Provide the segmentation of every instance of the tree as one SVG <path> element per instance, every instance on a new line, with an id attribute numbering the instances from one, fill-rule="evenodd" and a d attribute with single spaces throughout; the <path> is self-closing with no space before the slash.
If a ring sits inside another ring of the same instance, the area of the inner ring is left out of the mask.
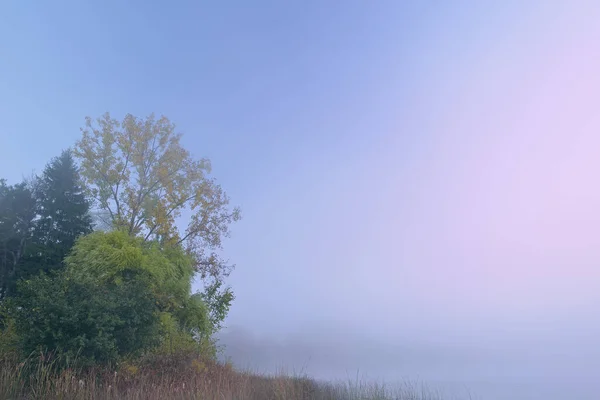
<path id="1" fill-rule="evenodd" d="M 216 280 L 205 286 L 204 292 L 195 294 L 200 301 L 207 305 L 208 309 L 208 318 L 214 334 L 221 329 L 221 325 L 228 313 L 231 305 L 235 297 L 233 293 L 229 287 L 222 289 L 222 281 Z"/>
<path id="2" fill-rule="evenodd" d="M 151 115 L 143 121 L 129 114 L 120 123 L 107 113 L 94 124 L 91 118 L 86 118 L 86 126 L 82 130 L 82 138 L 77 143 L 74 153 L 81 162 L 81 174 L 98 206 L 107 211 L 112 225 L 146 241 L 154 239 L 164 243 L 184 246 L 189 253 L 193 255 L 196 268 L 203 278 L 210 277 L 219 279 L 228 274 L 232 269 L 217 255 L 224 237 L 229 234 L 229 225 L 240 218 L 239 209 L 229 209 L 229 198 L 215 181 L 209 177 L 211 170 L 210 160 L 205 159 L 195 160 L 180 144 L 181 135 L 175 132 L 175 126 L 164 116 L 157 120 Z M 179 230 L 176 223 L 185 209 L 191 213 L 186 229 Z"/>
<path id="3" fill-rule="evenodd" d="M 80 276 L 74 279 L 64 270 L 57 270 L 52 275 L 41 274 L 29 280 L 19 282 L 18 295 L 10 299 L 10 316 L 14 324 L 22 357 L 26 357 L 31 354 L 40 352 L 53 354 L 60 365 L 76 361 L 79 366 L 89 366 L 99 363 L 115 362 L 125 355 L 136 354 L 152 348 L 159 343 L 159 321 L 154 299 L 150 290 L 143 281 L 134 279 L 128 280 L 119 285 L 113 283 L 100 285 L 90 277 Z"/>
<path id="4" fill-rule="evenodd" d="M 185 330 L 192 335 L 210 335 L 213 330 L 206 306 L 202 301 L 191 295 L 191 283 L 194 273 L 191 257 L 178 246 L 165 246 L 153 241 L 145 241 L 141 238 L 131 236 L 122 230 L 111 232 L 95 232 L 79 239 L 70 254 L 65 260 L 67 271 L 73 279 L 91 279 L 99 285 L 112 284 L 119 285 L 128 280 L 134 279 L 146 282 L 152 293 L 158 311 L 172 316 L 182 330 Z"/>
<path id="5" fill-rule="evenodd" d="M 80 183 L 79 173 L 70 150 L 65 150 L 60 156 L 55 158 L 46 166 L 42 175 L 37 181 L 35 193 L 37 204 L 38 217 L 35 223 L 32 238 L 33 245 L 27 253 L 22 270 L 21 277 L 25 279 L 36 274 L 40 271 L 48 271 L 61 267 L 64 257 L 69 253 L 77 238 L 92 232 L 92 220 L 90 214 L 90 204 Z"/>
<path id="6" fill-rule="evenodd" d="M 9 296 L 14 292 L 19 275 L 19 267 L 23 256 L 30 242 L 36 216 L 36 203 L 29 184 L 24 182 L 13 186 L 8 186 L 4 180 L 0 180 L 0 300 Z"/>
<path id="7" fill-rule="evenodd" d="M 191 288 L 191 282 L 194 272 L 191 260 L 180 248 L 175 247 L 161 248 L 157 242 L 144 241 L 140 238 L 131 236 L 122 231 L 113 231 L 109 232 L 95 232 L 79 239 L 73 248 L 71 254 L 65 258 L 65 264 L 72 277 L 91 276 L 98 284 L 113 283 L 119 284 L 128 279 L 136 278 L 147 281 L 154 293 L 156 298 L 161 300 L 161 306 L 165 312 L 181 303 L 185 299 L 190 296 Z"/>

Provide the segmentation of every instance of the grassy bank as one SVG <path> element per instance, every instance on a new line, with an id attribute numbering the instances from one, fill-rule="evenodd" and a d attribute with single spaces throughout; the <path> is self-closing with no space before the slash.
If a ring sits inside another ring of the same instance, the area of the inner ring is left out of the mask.
<path id="1" fill-rule="evenodd" d="M 39 362 L 19 363 L 4 361 L 0 371 L 0 399 L 92 399 L 96 400 L 115 399 L 161 400 L 166 399 L 239 400 L 384 400 L 441 400 L 442 396 L 429 392 L 421 387 L 407 387 L 391 392 L 383 386 L 357 382 L 339 383 L 319 383 L 307 377 L 285 375 L 269 376 L 236 370 L 228 364 L 209 362 L 192 357 L 165 358 L 153 357 L 134 364 L 124 363 L 115 368 L 79 370 L 68 369 L 58 370 L 51 362 Z"/>

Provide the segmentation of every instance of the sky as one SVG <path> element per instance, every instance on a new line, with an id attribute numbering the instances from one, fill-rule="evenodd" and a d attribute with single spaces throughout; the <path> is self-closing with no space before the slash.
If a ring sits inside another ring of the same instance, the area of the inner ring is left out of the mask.
<path id="1" fill-rule="evenodd" d="M 78 140 L 85 117 L 162 114 L 174 121 L 192 155 L 212 159 L 214 176 L 242 210 L 243 219 L 232 227 L 232 236 L 225 244 L 225 255 L 237 266 L 228 282 L 237 294 L 222 338 L 235 362 L 259 369 L 301 368 L 322 379 L 336 379 L 362 372 L 388 381 L 405 377 L 470 386 L 485 399 L 593 399 L 600 390 L 593 382 L 600 372 L 600 190 L 596 182 L 600 165 L 600 46 L 600 3 L 593 1 L 332 1 L 174 2 L 60 1 L 4 2 L 0 3 L 0 175 L 12 183 L 43 169 L 45 163 Z"/>

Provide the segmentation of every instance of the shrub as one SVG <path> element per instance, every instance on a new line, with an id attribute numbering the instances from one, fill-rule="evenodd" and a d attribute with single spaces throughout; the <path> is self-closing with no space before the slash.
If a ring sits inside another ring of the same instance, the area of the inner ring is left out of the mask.
<path id="1" fill-rule="evenodd" d="M 179 320 L 168 313 L 160 313 L 161 340 L 159 345 L 155 348 L 151 350 L 150 354 L 158 356 L 173 356 L 178 357 L 182 355 L 188 355 L 210 359 L 216 359 L 216 347 L 211 337 L 207 336 L 194 336 L 188 327 L 181 324 Z"/>
<path id="2" fill-rule="evenodd" d="M 136 354 L 157 344 L 159 327 L 154 298 L 148 286 L 142 280 L 128 280 L 118 284 L 97 284 L 94 280 L 81 276 L 75 280 L 66 273 L 60 272 L 51 276 L 43 274 L 30 280 L 19 283 L 19 295 L 12 300 L 10 308 L 22 353 L 26 356 L 34 352 L 51 352 L 56 356 L 59 364 L 74 363 L 81 366 L 89 366 L 98 363 L 110 363 L 118 361 L 123 355 Z"/>
<path id="3" fill-rule="evenodd" d="M 163 341 L 168 340 L 171 347 L 174 340 L 193 347 L 194 341 L 200 344 L 205 343 L 216 330 L 204 297 L 200 294 L 191 295 L 191 284 L 194 273 L 191 259 L 180 246 L 166 245 L 153 241 L 144 241 L 140 238 L 130 236 L 121 230 L 111 232 L 95 232 L 78 240 L 71 253 L 66 259 L 67 271 L 74 279 L 92 279 L 100 285 L 121 285 L 123 281 L 135 279 L 146 282 L 155 301 L 155 306 L 161 316 L 161 334 Z M 224 311 L 218 315 L 224 318 L 228 304 L 223 306 L 217 303 Z"/>
<path id="4" fill-rule="evenodd" d="M 10 318 L 5 315 L 1 315 L 2 321 L 0 324 L 0 362 L 13 359 L 18 358 L 18 337 L 16 331 L 14 320 Z"/>

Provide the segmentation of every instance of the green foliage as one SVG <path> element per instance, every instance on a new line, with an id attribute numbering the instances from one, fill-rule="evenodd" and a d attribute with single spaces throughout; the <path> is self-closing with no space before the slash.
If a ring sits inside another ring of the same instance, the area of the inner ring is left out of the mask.
<path id="1" fill-rule="evenodd" d="M 193 336 L 188 329 L 182 326 L 180 318 L 167 313 L 161 313 L 160 317 L 161 335 L 161 343 L 151 351 L 151 354 L 165 356 L 173 355 L 192 354 L 200 355 L 207 358 L 214 358 L 216 355 L 216 349 L 212 342 L 208 336 L 198 337 Z"/>
<path id="2" fill-rule="evenodd" d="M 92 220 L 89 213 L 90 205 L 83 192 L 83 188 L 80 184 L 79 173 L 70 150 L 62 152 L 60 156 L 53 159 L 46 167 L 36 187 L 36 195 L 38 203 L 39 219 L 36 224 L 35 236 L 37 241 L 47 247 L 45 264 L 60 264 L 68 253 L 78 237 L 92 232 Z"/>
<path id="3" fill-rule="evenodd" d="M 65 260 L 69 272 L 74 276 L 86 276 L 93 277 L 98 284 L 113 283 L 118 285 L 127 279 L 135 277 L 145 280 L 151 288 L 162 310 L 170 310 L 182 306 L 190 294 L 191 282 L 194 272 L 190 259 L 180 248 L 174 247 L 161 248 L 157 242 L 144 242 L 141 238 L 133 237 L 122 231 L 95 232 L 78 240 L 71 253 Z"/>
<path id="4" fill-rule="evenodd" d="M 46 167 L 41 177 L 33 179 L 29 182 L 7 187 L 4 181 L 0 181 L 0 299 L 7 297 L 15 292 L 17 280 L 37 275 L 41 271 L 48 271 L 61 267 L 63 259 L 70 250 L 78 236 L 92 232 L 91 218 L 89 214 L 89 204 L 79 183 L 79 175 L 70 151 L 64 151 L 60 156 L 53 159 Z"/>
<path id="5" fill-rule="evenodd" d="M 214 333 L 216 333 L 221 327 L 221 325 L 228 313 L 232 302 L 236 298 L 229 287 L 222 288 L 223 284 L 222 280 L 215 280 L 205 287 L 204 292 L 195 294 L 199 300 L 206 304 L 209 311 L 209 315 L 208 317 Z"/>
<path id="6" fill-rule="evenodd" d="M 42 274 L 30 280 L 19 282 L 19 295 L 12 299 L 10 307 L 21 349 L 23 355 L 42 352 L 54 352 L 60 363 L 76 360 L 78 365 L 87 366 L 99 363 L 115 362 L 122 356 L 139 353 L 156 345 L 158 341 L 159 322 L 156 308 L 152 294 L 145 282 L 133 279 L 124 281 L 120 284 L 108 283 L 99 285 L 92 279 L 79 275 L 75 280 L 66 270 L 50 275 Z"/>
<path id="7" fill-rule="evenodd" d="M 194 271 L 190 257 L 178 246 L 167 245 L 146 241 L 138 237 L 133 237 L 122 231 L 95 232 L 78 240 L 71 253 L 65 260 L 69 274 L 74 277 L 89 277 L 100 285 L 109 284 L 120 285 L 129 278 L 145 281 L 151 291 L 157 308 L 162 312 L 162 326 L 170 329 L 163 329 L 163 334 L 173 336 L 177 332 L 183 332 L 192 340 L 200 342 L 214 332 L 208 309 L 201 296 L 191 294 L 191 283 Z M 169 321 L 176 321 L 175 327 L 165 322 L 168 314 Z"/>
<path id="8" fill-rule="evenodd" d="M 4 313 L 5 310 L 0 310 L 2 321 L 0 325 L 0 362 L 18 358 L 19 354 L 19 338 L 16 331 L 14 319 L 7 317 Z"/>
<path id="9" fill-rule="evenodd" d="M 27 247 L 31 242 L 31 233 L 34 226 L 36 214 L 36 202 L 31 189 L 27 183 L 21 183 L 9 187 L 4 180 L 0 180 L 0 301 L 14 293 L 19 275 L 21 262 Z"/>
<path id="10" fill-rule="evenodd" d="M 36 210 L 38 215 L 33 227 L 31 243 L 23 258 L 19 276 L 23 279 L 36 275 L 41 271 L 47 272 L 54 269 L 61 268 L 64 257 L 68 254 L 78 237 L 90 233 L 92 229 L 92 221 L 89 211 L 90 205 L 79 182 L 79 174 L 70 151 L 67 150 L 47 164 L 42 176 L 35 180 L 34 193 L 36 200 Z"/>
<path id="11" fill-rule="evenodd" d="M 188 297 L 182 307 L 178 308 L 174 314 L 179 322 L 179 328 L 190 333 L 194 336 L 209 333 L 212 328 L 207 305 L 197 293 Z"/>
<path id="12" fill-rule="evenodd" d="M 223 279 L 232 270 L 218 255 L 224 237 L 228 237 L 230 224 L 240 218 L 239 210 L 229 208 L 229 198 L 210 176 L 210 163 L 207 159 L 195 160 L 180 144 L 180 136 L 167 118 L 140 120 L 128 114 L 122 122 L 115 121 L 107 114 L 94 125 L 90 118 L 74 151 L 66 151 L 48 163 L 41 176 L 11 187 L 0 179 L 0 358 L 12 357 L 21 358 L 41 352 L 53 353 L 58 365 L 94 365 L 132 358 L 142 353 L 160 355 L 186 353 L 215 357 L 214 333 L 219 330 L 234 298 L 230 288 L 223 286 Z M 105 231 L 94 232 L 90 210 L 93 199 L 97 218 L 106 217 Z M 192 294 L 192 281 L 198 273 L 205 286 L 204 292 Z M 175 222 L 185 211 L 190 213 L 187 227 L 182 231 Z M 77 167 L 73 155 L 81 161 L 81 168 Z"/>
<path id="13" fill-rule="evenodd" d="M 233 296 L 229 288 L 221 290 L 222 280 L 234 269 L 219 256 L 223 238 L 228 236 L 230 224 L 240 219 L 240 209 L 229 207 L 229 198 L 218 184 L 209 175 L 211 171 L 210 161 L 206 159 L 195 160 L 192 156 L 180 143 L 181 135 L 175 132 L 175 126 L 164 116 L 157 120 L 152 114 L 147 119 L 139 119 L 129 114 L 121 121 L 115 120 L 107 113 L 95 121 L 88 117 L 80 139 L 75 146 L 74 154 L 80 160 L 82 177 L 87 186 L 88 193 L 108 218 L 112 227 L 147 241 L 160 242 L 160 252 L 177 252 L 166 256 L 170 261 L 162 266 L 168 274 L 174 259 L 183 257 L 179 250 L 182 246 L 190 257 L 183 262 L 186 266 L 188 260 L 204 282 L 207 293 L 201 298 L 208 306 L 213 331 L 219 328 L 229 309 Z M 187 226 L 184 230 L 178 228 L 176 221 L 184 210 L 190 214 Z M 170 290 L 163 290 L 178 298 L 182 285 L 169 278 Z M 132 259 L 141 255 L 131 253 Z"/>

